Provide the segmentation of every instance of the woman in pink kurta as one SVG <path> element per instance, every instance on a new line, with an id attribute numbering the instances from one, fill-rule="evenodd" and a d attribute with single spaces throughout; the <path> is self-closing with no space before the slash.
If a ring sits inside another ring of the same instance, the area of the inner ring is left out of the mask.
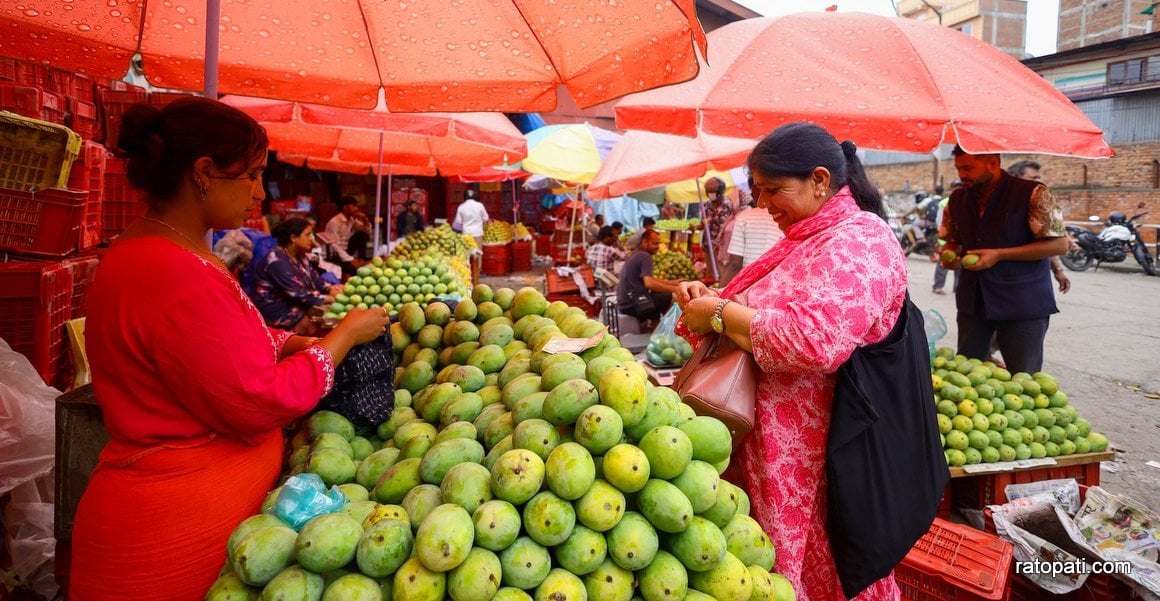
<path id="1" fill-rule="evenodd" d="M 697 283 L 684 283 L 678 297 L 684 311 L 684 323 L 694 335 L 714 331 L 714 315 L 720 316 L 724 334 L 754 355 L 762 373 L 757 389 L 756 424 L 734 459 L 752 502 L 752 514 L 773 539 L 778 554 L 775 570 L 793 584 L 800 601 L 844 601 L 826 531 L 825 455 L 836 371 L 857 348 L 885 339 L 903 308 L 907 284 L 906 261 L 889 227 L 878 214 L 882 201 L 866 179 L 852 142 L 840 144 L 819 126 L 798 123 L 783 126 L 758 144 L 750 158 L 754 195 L 760 206 L 768 210 L 787 237 L 742 272 L 720 294 Z M 857 598 L 866 601 L 899 599 L 899 590 L 891 575 L 864 590 Z M 739 293 L 739 302 L 724 301 Z"/>
<path id="2" fill-rule="evenodd" d="M 146 192 L 148 210 L 143 219 L 130 226 L 103 258 L 90 297 L 85 345 L 92 364 L 93 389 L 110 436 L 79 505 L 74 525 L 70 600 L 202 600 L 226 559 L 226 539 L 241 520 L 258 511 L 261 501 L 280 475 L 283 441 L 280 428 L 312 409 L 333 384 L 334 368 L 353 346 L 382 336 L 389 319 L 382 311 L 354 311 L 335 331 L 321 339 L 310 339 L 271 329 L 203 239 L 206 230 L 239 228 L 250 206 L 264 196 L 261 177 L 267 155 L 265 131 L 248 116 L 214 100 L 192 97 L 172 102 L 163 109 L 138 104 L 125 112 L 118 142 L 132 184 Z"/>

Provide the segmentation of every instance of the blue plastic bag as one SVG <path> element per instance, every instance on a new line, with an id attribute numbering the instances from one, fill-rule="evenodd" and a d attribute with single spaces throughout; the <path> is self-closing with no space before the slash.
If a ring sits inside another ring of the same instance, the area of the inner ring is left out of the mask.
<path id="1" fill-rule="evenodd" d="M 297 531 L 314 518 L 320 515 L 341 511 L 347 503 L 346 498 L 336 485 L 327 491 L 324 482 L 317 474 L 305 473 L 295 476 L 291 476 L 284 484 L 274 505 L 274 514 Z"/>

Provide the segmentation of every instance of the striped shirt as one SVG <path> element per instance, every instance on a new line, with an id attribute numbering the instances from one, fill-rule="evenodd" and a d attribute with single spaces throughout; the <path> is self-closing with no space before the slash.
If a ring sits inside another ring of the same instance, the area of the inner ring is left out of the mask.
<path id="1" fill-rule="evenodd" d="M 750 265 L 773 246 L 777 241 L 784 237 L 776 223 L 766 210 L 758 208 L 750 208 L 741 212 L 736 216 L 731 239 L 727 250 L 729 254 L 742 257 L 744 266 Z"/>

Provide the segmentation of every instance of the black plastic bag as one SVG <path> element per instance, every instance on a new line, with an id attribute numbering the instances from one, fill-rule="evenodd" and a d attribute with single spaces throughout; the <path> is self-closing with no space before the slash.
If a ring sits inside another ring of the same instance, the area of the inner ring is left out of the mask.
<path id="1" fill-rule="evenodd" d="M 931 526 L 950 476 L 938 432 L 927 344 L 922 313 L 907 297 L 897 324 L 882 342 L 857 349 L 838 371 L 827 448 L 827 524 L 831 548 L 844 594 L 850 599 L 875 582 L 888 575 Z"/>
<path id="2" fill-rule="evenodd" d="M 394 390 L 393 386 L 394 374 L 393 354 L 390 338 L 385 336 L 363 345 L 352 348 L 343 362 L 336 367 L 334 390 L 320 401 L 319 408 L 334 411 L 349 419 L 357 426 L 374 427 L 388 419 L 393 409 Z"/>

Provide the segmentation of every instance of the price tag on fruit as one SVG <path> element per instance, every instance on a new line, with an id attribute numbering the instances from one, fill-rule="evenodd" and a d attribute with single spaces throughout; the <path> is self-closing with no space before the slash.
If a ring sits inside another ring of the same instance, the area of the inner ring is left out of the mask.
<path id="1" fill-rule="evenodd" d="M 544 344 L 542 350 L 550 354 L 554 354 L 563 352 L 577 354 L 583 351 L 596 346 L 606 334 L 607 329 L 603 329 L 591 337 L 587 338 L 555 338 Z"/>

